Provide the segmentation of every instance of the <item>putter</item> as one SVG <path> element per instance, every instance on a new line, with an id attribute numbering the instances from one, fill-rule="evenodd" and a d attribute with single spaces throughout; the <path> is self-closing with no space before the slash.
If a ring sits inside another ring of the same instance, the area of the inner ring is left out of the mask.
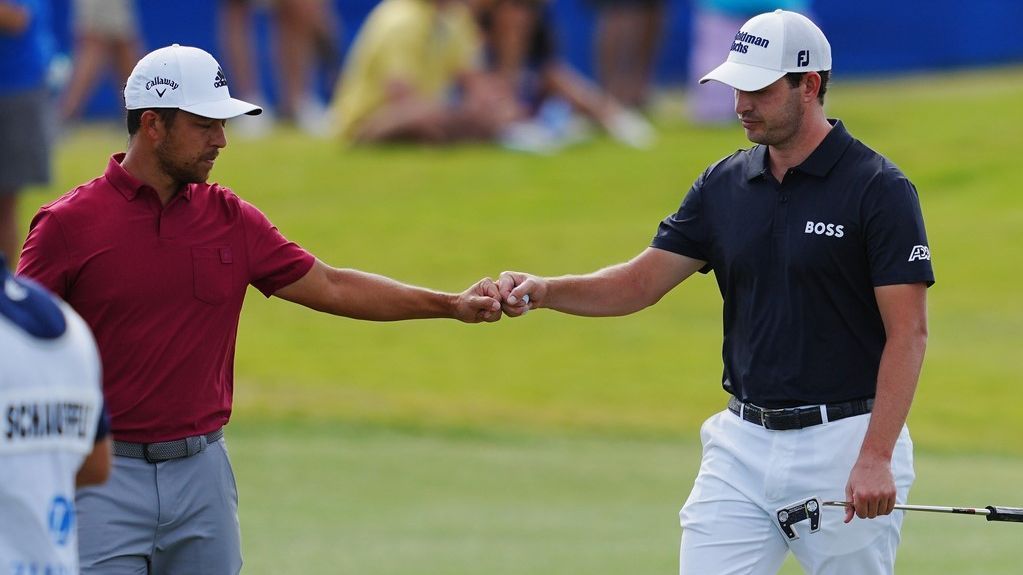
<path id="1" fill-rule="evenodd" d="M 819 498 L 813 497 L 795 503 L 778 510 L 776 514 L 779 526 L 789 540 L 795 540 L 800 538 L 793 528 L 795 524 L 806 520 L 810 521 L 810 533 L 814 533 L 820 530 L 820 506 L 850 507 L 852 503 L 841 501 L 827 501 L 821 502 Z M 937 506 L 908 505 L 897 504 L 893 508 L 906 511 L 918 511 L 986 516 L 988 521 L 1018 522 L 1023 523 L 1023 508 L 996 506 L 989 506 L 982 508 L 945 507 Z"/>
<path id="2" fill-rule="evenodd" d="M 959 514 L 987 516 L 987 521 L 1023 522 L 1023 508 L 996 506 L 987 506 L 983 508 L 972 508 L 895 504 L 894 509 L 909 511 L 918 511 Z M 841 501 L 824 501 L 822 505 L 829 506 L 850 507 L 852 503 Z"/>
<path id="3" fill-rule="evenodd" d="M 795 524 L 808 519 L 810 523 L 810 532 L 813 533 L 820 529 L 820 502 L 818 498 L 814 497 L 809 499 L 800 501 L 778 510 L 776 514 L 779 525 L 786 537 L 790 540 L 799 539 L 798 535 L 792 526 Z"/>

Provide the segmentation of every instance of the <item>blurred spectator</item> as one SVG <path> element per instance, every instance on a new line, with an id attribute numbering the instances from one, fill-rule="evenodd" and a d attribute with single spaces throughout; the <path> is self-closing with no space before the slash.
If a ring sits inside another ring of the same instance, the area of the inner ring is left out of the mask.
<path id="1" fill-rule="evenodd" d="M 595 44 L 597 77 L 602 87 L 623 104 L 631 108 L 645 108 L 649 103 L 651 85 L 662 33 L 666 0 L 589 0 L 597 9 L 597 18 Z"/>
<path id="2" fill-rule="evenodd" d="M 17 227 L 17 197 L 27 185 L 48 184 L 50 180 L 50 154 L 56 119 L 47 84 L 47 75 L 54 47 L 54 41 L 51 33 L 50 0 L 0 0 L 0 253 L 19 254 L 19 233 Z"/>
<path id="3" fill-rule="evenodd" d="M 734 96 L 732 88 L 720 82 L 710 82 L 700 86 L 698 80 L 720 64 L 721 60 L 727 55 L 736 33 L 752 16 L 779 9 L 808 14 L 810 0 L 697 0 L 694 5 L 692 42 L 690 53 L 688 103 L 691 120 L 698 124 L 714 124 L 735 122 L 737 117 L 734 108 Z"/>
<path id="4" fill-rule="evenodd" d="M 481 44 L 476 24 L 468 7 L 462 0 L 383 0 L 370 13 L 356 37 L 345 65 L 333 106 L 341 139 L 350 143 L 401 141 L 440 143 L 469 140 L 493 140 L 517 114 L 514 101 L 492 76 L 485 75 L 480 67 Z"/>
<path id="5" fill-rule="evenodd" d="M 96 81 L 108 63 L 113 63 L 119 94 L 140 55 L 140 44 L 137 32 L 138 27 L 134 0 L 73 0 L 72 12 L 75 41 L 71 77 L 66 90 L 61 108 L 61 116 L 63 120 L 73 119 L 80 114 Z"/>
<path id="6" fill-rule="evenodd" d="M 70 575 L 79 573 L 75 488 L 104 482 L 110 474 L 112 438 L 109 434 L 109 418 L 103 406 L 100 357 L 87 323 L 70 307 L 29 279 L 15 277 L 6 271 L 4 253 L 0 253 L 0 409 L 4 414 L 4 432 L 0 437 L 0 505 L 3 520 L 0 524 L 0 564 L 3 574 Z"/>
<path id="7" fill-rule="evenodd" d="M 654 140 L 654 130 L 642 116 L 627 110 L 613 97 L 602 91 L 560 58 L 557 52 L 557 36 L 548 0 L 475 0 L 474 7 L 484 34 L 488 67 L 516 97 L 522 107 L 523 117 L 530 124 L 520 124 L 505 132 L 503 142 L 507 147 L 518 148 L 543 147 L 544 130 L 553 148 L 559 143 L 567 143 L 578 137 L 578 129 L 570 114 L 574 111 L 595 122 L 610 135 L 624 144 L 639 148 L 648 147 Z"/>
<path id="8" fill-rule="evenodd" d="M 333 85 L 339 64 L 338 25 L 332 3 L 327 0 L 222 0 L 223 35 L 227 59 L 227 71 L 241 98 L 263 106 L 263 114 L 238 119 L 232 126 L 242 137 L 262 137 L 272 128 L 275 116 L 268 107 L 260 85 L 254 38 L 254 13 L 257 7 L 266 8 L 271 12 L 275 26 L 276 36 L 274 40 L 279 90 L 278 115 L 291 119 L 305 132 L 319 136 L 327 135 L 329 124 L 325 106 L 312 81 L 320 66 L 325 69 L 327 85 Z"/>

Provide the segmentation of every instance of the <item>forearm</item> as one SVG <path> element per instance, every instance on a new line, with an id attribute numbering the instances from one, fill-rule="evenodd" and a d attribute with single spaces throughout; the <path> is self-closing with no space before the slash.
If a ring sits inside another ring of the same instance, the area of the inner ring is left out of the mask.
<path id="1" fill-rule="evenodd" d="M 551 278 L 544 278 L 520 272 L 506 271 L 501 274 L 499 290 L 504 302 L 504 312 L 511 316 L 518 316 L 533 308 L 547 308 L 579 316 L 618 316 L 630 314 L 654 304 L 673 288 L 704 266 L 705 262 L 656 248 L 649 247 L 628 262 L 613 265 L 586 275 L 570 275 Z M 523 299 L 528 295 L 528 303 Z"/>
<path id="2" fill-rule="evenodd" d="M 902 337 L 889 339 L 883 351 L 879 369 L 875 402 L 870 421 L 860 452 L 860 457 L 871 457 L 890 460 L 896 443 L 908 416 L 915 393 L 924 356 L 927 338 L 926 331 L 920 331 Z"/>
<path id="3" fill-rule="evenodd" d="M 432 318 L 455 318 L 455 303 L 458 296 L 405 284 L 380 275 L 349 269 L 334 269 L 329 272 L 331 289 L 327 290 L 325 298 L 310 307 L 324 312 L 356 319 L 379 321 L 391 321 Z"/>
<path id="4" fill-rule="evenodd" d="M 630 271 L 627 264 L 617 264 L 586 275 L 571 275 L 549 278 L 546 299 L 541 306 L 565 313 L 583 316 L 599 317 L 628 315 L 656 303 L 664 293 L 652 294 L 640 277 Z"/>
<path id="5" fill-rule="evenodd" d="M 76 487 L 99 484 L 105 482 L 109 476 L 110 471 L 112 464 L 112 440 L 109 435 L 105 439 L 101 440 L 95 444 L 93 449 L 83 462 L 76 475 Z"/>

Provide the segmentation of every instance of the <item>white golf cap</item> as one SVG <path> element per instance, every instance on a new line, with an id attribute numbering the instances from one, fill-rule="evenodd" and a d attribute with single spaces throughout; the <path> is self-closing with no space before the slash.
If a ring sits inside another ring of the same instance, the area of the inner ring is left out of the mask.
<path id="1" fill-rule="evenodd" d="M 830 45 L 823 33 L 812 21 L 800 14 L 779 9 L 773 12 L 761 14 L 747 21 L 736 35 L 726 61 L 700 79 L 700 84 L 712 80 L 720 82 L 742 91 L 757 91 L 771 84 L 789 72 L 799 72 L 831 70 L 832 62 Z"/>
<path id="2" fill-rule="evenodd" d="M 152 108 L 177 108 L 206 118 L 227 119 L 245 114 L 258 115 L 263 111 L 259 106 L 230 97 L 226 77 L 218 63 L 210 53 L 197 48 L 174 44 L 149 53 L 138 62 L 128 79 L 124 91 L 125 104 L 128 110 Z"/>

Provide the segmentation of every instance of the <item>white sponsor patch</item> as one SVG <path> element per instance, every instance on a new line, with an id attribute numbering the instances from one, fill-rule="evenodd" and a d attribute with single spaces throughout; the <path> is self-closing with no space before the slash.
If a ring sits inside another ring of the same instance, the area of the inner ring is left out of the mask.
<path id="1" fill-rule="evenodd" d="M 831 223 L 807 221 L 804 231 L 807 234 L 813 234 L 839 238 L 844 237 L 844 225 L 838 225 Z"/>
<path id="2" fill-rule="evenodd" d="M 908 260 L 910 262 L 918 260 L 930 260 L 931 258 L 930 254 L 929 247 L 925 245 L 917 245 L 912 248 L 911 253 Z"/>

